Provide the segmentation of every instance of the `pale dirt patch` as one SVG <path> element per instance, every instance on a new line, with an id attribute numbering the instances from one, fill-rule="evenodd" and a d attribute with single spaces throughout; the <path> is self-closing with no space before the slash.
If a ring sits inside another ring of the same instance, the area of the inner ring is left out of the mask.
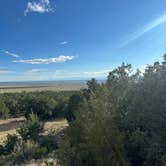
<path id="1" fill-rule="evenodd" d="M 12 118 L 8 119 L 0 120 L 0 125 L 2 125 L 14 122 L 18 122 L 18 124 L 21 120 L 22 121 L 26 119 L 24 117 L 20 117 L 18 118 Z"/>
<path id="2" fill-rule="evenodd" d="M 68 125 L 67 120 L 63 119 L 58 119 L 60 120 L 46 122 L 44 126 L 44 134 L 47 134 L 51 132 L 57 133 L 61 131 L 67 127 Z"/>
<path id="3" fill-rule="evenodd" d="M 18 127 L 20 122 L 24 121 L 25 118 L 23 117 L 19 117 L 21 118 L 12 118 L 4 120 L 0 120 L 0 144 L 3 144 L 4 140 L 5 141 L 8 134 L 16 134 L 16 130 Z"/>
<path id="4" fill-rule="evenodd" d="M 19 126 L 20 122 L 24 121 L 26 119 L 22 117 L 20 118 L 15 118 L 4 120 L 0 120 L 0 144 L 2 144 L 6 138 L 8 134 L 16 134 L 16 130 Z M 67 120 L 63 119 L 56 119 L 58 120 L 50 121 L 46 122 L 44 125 L 44 132 L 41 134 L 46 135 L 50 133 L 57 133 L 61 131 L 67 127 L 68 125 Z"/>
<path id="5" fill-rule="evenodd" d="M 16 134 L 16 129 L 12 129 L 14 130 L 9 130 L 0 132 L 0 144 L 4 144 L 3 143 L 6 139 L 8 134 Z"/>

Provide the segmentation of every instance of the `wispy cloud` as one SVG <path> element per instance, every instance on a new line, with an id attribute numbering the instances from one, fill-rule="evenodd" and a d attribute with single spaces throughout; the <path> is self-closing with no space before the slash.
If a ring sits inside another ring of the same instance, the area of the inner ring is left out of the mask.
<path id="1" fill-rule="evenodd" d="M 27 5 L 25 12 L 24 10 L 24 15 L 25 17 L 28 13 L 33 12 L 42 13 L 46 13 L 53 12 L 54 10 L 51 6 L 50 1 L 48 0 L 39 0 L 37 3 L 36 1 L 28 2 Z"/>
<path id="2" fill-rule="evenodd" d="M 65 45 L 68 44 L 68 41 L 64 41 L 60 42 L 61 45 Z"/>
<path id="3" fill-rule="evenodd" d="M 35 74 L 40 73 L 46 70 L 38 69 L 30 69 L 32 70 L 28 70 L 27 69 L 26 74 Z"/>
<path id="4" fill-rule="evenodd" d="M 76 57 L 72 56 L 67 56 L 61 55 L 61 56 L 53 58 L 48 58 L 44 59 L 42 58 L 36 59 L 22 60 L 16 60 L 12 62 L 15 62 L 21 63 L 34 64 L 44 64 L 59 63 L 66 62 L 67 61 L 72 60 Z"/>
<path id="5" fill-rule="evenodd" d="M 112 70 L 110 69 L 111 70 L 107 70 L 93 71 L 83 72 L 84 75 L 88 77 L 101 77 L 109 75 L 107 74 Z"/>
<path id="6" fill-rule="evenodd" d="M 158 18 L 147 24 L 140 29 L 136 31 L 127 37 L 127 38 L 121 45 L 121 47 L 125 46 L 131 42 L 137 39 L 146 33 L 160 25 L 165 22 L 166 22 L 166 14 L 161 15 L 159 18 Z"/>
<path id="7" fill-rule="evenodd" d="M 4 53 L 11 56 L 15 58 L 19 58 L 21 56 L 15 53 L 10 52 L 6 50 L 0 50 L 0 52 Z"/>
<path id="8" fill-rule="evenodd" d="M 13 73 L 13 71 L 7 70 L 1 70 L 0 68 L 0 75 L 5 74 Z"/>
<path id="9" fill-rule="evenodd" d="M 110 70 L 106 70 L 92 71 L 84 71 L 76 72 L 61 70 L 54 72 L 54 74 L 52 74 L 52 79 L 83 79 L 81 78 L 85 79 L 96 78 L 101 78 L 106 77 L 111 70 L 110 68 Z"/>

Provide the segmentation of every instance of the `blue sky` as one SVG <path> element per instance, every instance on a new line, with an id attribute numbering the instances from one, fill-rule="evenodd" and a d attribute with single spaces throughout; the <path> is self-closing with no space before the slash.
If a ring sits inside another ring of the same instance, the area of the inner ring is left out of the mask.
<path id="1" fill-rule="evenodd" d="M 162 59 L 162 55 L 166 52 L 166 0 L 116 0 L 11 0 L 0 0 L 0 81 L 19 81 L 42 80 L 60 80 L 85 79 L 93 77 L 102 78 L 106 76 L 109 71 L 123 62 L 130 63 L 136 68 L 143 68 L 146 64 L 150 64 L 155 61 Z"/>

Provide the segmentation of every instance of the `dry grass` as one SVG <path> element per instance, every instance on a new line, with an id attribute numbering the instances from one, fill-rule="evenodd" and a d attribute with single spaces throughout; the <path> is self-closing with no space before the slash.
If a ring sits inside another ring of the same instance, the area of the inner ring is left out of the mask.
<path id="1" fill-rule="evenodd" d="M 8 134 L 16 134 L 16 129 L 12 129 L 14 130 L 9 130 L 0 132 L 0 144 L 3 144 L 4 140 L 5 141 Z"/>
<path id="2" fill-rule="evenodd" d="M 56 133 L 62 130 L 68 126 L 67 120 L 63 119 L 58 119 L 60 120 L 54 121 L 46 122 L 44 126 L 44 134 L 47 134 L 51 132 L 55 132 Z"/>
<path id="3" fill-rule="evenodd" d="M 0 120 L 0 144 L 2 144 L 5 140 L 8 134 L 16 134 L 16 130 L 18 127 L 20 122 L 21 122 L 25 119 L 22 117 L 18 118 L 13 118 L 5 120 Z"/>

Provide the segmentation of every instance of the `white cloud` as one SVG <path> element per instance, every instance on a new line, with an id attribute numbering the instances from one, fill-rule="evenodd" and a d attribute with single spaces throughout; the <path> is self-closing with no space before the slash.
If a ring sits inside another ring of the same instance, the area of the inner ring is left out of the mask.
<path id="1" fill-rule="evenodd" d="M 121 45 L 121 47 L 125 46 L 131 42 L 137 39 L 146 33 L 155 28 L 161 24 L 165 22 L 166 22 L 166 14 L 164 14 L 162 15 L 158 18 L 149 23 L 144 26 L 139 30 L 135 31 L 135 32 L 128 36 L 127 40 L 124 41 Z"/>
<path id="2" fill-rule="evenodd" d="M 2 52 L 15 58 L 21 57 L 17 54 L 13 53 L 6 50 L 0 50 Z"/>
<path id="3" fill-rule="evenodd" d="M 36 1 L 30 2 L 27 3 L 26 11 L 25 9 L 24 14 L 25 16 L 30 12 L 45 13 L 53 12 L 55 10 L 51 7 L 50 2 L 49 0 L 41 0 L 38 2 L 34 2 Z"/>
<path id="4" fill-rule="evenodd" d="M 60 42 L 61 45 L 65 45 L 68 44 L 68 41 L 64 41 Z"/>
<path id="5" fill-rule="evenodd" d="M 67 56 L 61 55 L 61 56 L 53 58 L 41 59 L 43 58 L 36 59 L 22 60 L 16 60 L 12 62 L 16 62 L 23 63 L 32 64 L 44 64 L 59 63 L 66 62 L 67 61 L 75 59 L 74 58 L 74 56 Z"/>

